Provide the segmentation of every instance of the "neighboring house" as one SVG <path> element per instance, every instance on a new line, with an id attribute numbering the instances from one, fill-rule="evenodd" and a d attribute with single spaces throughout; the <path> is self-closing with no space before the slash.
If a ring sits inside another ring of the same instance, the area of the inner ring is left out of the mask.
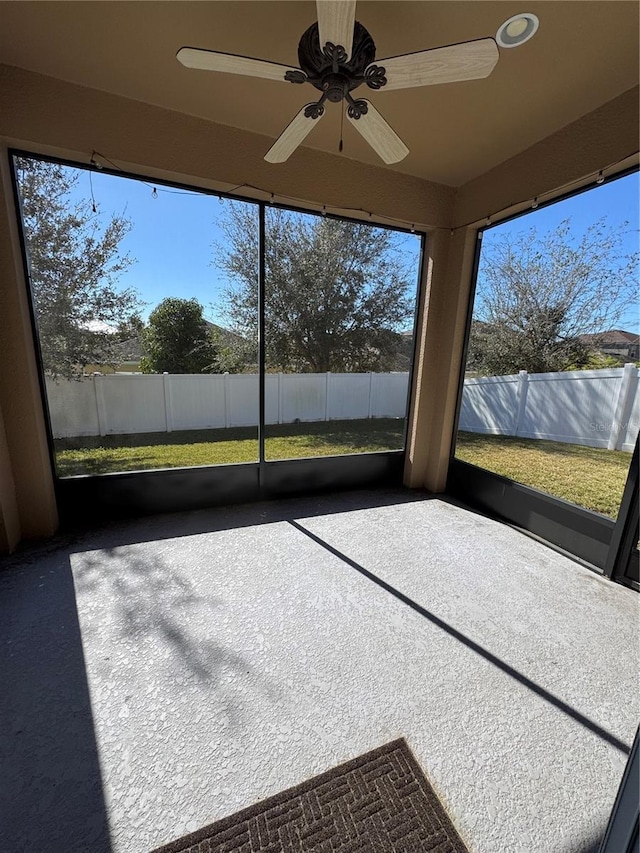
<path id="1" fill-rule="evenodd" d="M 133 373 L 140 372 L 140 361 L 144 353 L 142 343 L 138 334 L 117 343 L 114 348 L 117 359 L 115 366 L 111 365 L 87 364 L 84 369 L 84 373 L 88 375 L 95 373 L 107 374 L 118 373 Z"/>
<path id="2" fill-rule="evenodd" d="M 621 330 L 612 330 L 606 332 L 581 335 L 578 339 L 600 353 L 618 358 L 622 361 L 636 361 L 640 359 L 640 335 Z"/>

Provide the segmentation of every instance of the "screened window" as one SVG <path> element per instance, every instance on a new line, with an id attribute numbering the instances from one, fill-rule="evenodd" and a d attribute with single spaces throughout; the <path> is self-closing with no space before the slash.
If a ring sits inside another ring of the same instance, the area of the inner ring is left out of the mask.
<path id="1" fill-rule="evenodd" d="M 143 181 L 25 157 L 14 158 L 28 268 L 58 477 L 256 461 L 258 457 L 257 305 L 239 337 L 227 328 L 222 312 L 223 293 L 230 279 L 220 265 L 216 246 L 224 241 L 225 222 L 231 211 L 243 211 L 247 244 L 258 239 L 258 205 L 236 201 L 221 203 L 212 195 L 149 184 Z"/>
<path id="2" fill-rule="evenodd" d="M 638 176 L 637 172 L 483 231 L 455 457 L 609 517 L 616 519 L 640 422 L 638 279 Z"/>
<path id="3" fill-rule="evenodd" d="M 217 196 L 113 173 L 24 156 L 13 157 L 32 300 L 58 477 L 259 462 L 262 435 L 266 461 L 404 450 L 422 238 L 414 233 Z"/>

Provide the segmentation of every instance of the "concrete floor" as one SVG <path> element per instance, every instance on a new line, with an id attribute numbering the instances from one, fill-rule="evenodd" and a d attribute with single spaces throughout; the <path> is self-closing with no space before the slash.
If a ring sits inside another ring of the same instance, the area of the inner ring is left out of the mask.
<path id="1" fill-rule="evenodd" d="M 0 850 L 7 851 L 141 853 L 402 735 L 406 738 L 473 853 L 577 853 L 597 850 L 639 718 L 638 595 L 603 579 L 520 533 L 442 500 L 399 491 L 357 493 L 161 517 L 116 525 L 6 560 L 0 579 L 0 624 L 3 688 L 1 695 Z"/>

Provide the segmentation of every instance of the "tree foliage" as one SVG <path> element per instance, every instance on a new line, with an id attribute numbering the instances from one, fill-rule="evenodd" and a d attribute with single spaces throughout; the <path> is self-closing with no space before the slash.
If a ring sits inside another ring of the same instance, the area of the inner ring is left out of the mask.
<path id="1" fill-rule="evenodd" d="M 130 256 L 121 252 L 120 243 L 130 229 L 130 222 L 122 216 L 113 216 L 106 221 L 87 201 L 72 201 L 72 192 L 79 179 L 78 172 L 54 163 L 18 158 L 16 162 L 23 226 L 28 259 L 29 275 L 44 368 L 48 375 L 71 377 L 81 374 L 86 364 L 113 365 L 118 361 L 119 328 L 129 326 L 140 306 L 135 290 L 128 288 L 122 289 L 118 284 L 120 277 L 133 262 Z"/>
<path id="2" fill-rule="evenodd" d="M 603 220 L 593 224 L 580 236 L 573 234 L 569 220 L 564 220 L 555 231 L 539 235 L 534 229 L 516 235 L 508 234 L 489 240 L 485 234 L 469 348 L 467 369 L 490 375 L 511 374 L 523 369 L 532 372 L 553 372 L 588 364 L 592 347 L 579 338 L 583 335 L 600 333 L 614 328 L 637 298 L 638 256 L 623 253 L 623 229 L 607 227 Z"/>
<path id="3" fill-rule="evenodd" d="M 145 354 L 141 361 L 141 370 L 145 373 L 193 374 L 214 372 L 218 370 L 217 352 L 208 326 L 203 317 L 203 308 L 196 299 L 185 299 L 170 297 L 165 299 L 150 313 L 148 324 L 142 333 L 142 341 Z"/>
<path id="4" fill-rule="evenodd" d="M 403 343 L 398 333 L 412 316 L 412 301 L 408 294 L 413 283 L 405 267 L 397 234 L 368 225 L 270 208 L 267 212 L 265 243 L 265 334 L 266 362 L 269 369 L 301 372 L 392 370 L 397 350 Z M 255 341 L 258 322 L 259 237 L 256 214 L 251 207 L 234 203 L 228 206 L 222 226 L 227 241 L 218 246 L 217 265 L 228 274 L 232 282 L 224 297 L 225 312 L 234 331 L 248 341 Z"/>
<path id="5" fill-rule="evenodd" d="M 237 334 L 229 333 L 227 329 L 224 335 L 219 332 L 214 332 L 213 337 L 214 343 L 217 349 L 218 357 L 219 373 L 255 373 L 259 370 L 258 359 L 258 350 L 256 329 L 251 338 L 244 338 Z"/>

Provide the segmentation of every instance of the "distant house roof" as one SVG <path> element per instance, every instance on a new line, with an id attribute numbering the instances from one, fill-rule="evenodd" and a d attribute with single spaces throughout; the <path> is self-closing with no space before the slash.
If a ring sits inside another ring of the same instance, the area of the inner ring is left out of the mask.
<path id="1" fill-rule="evenodd" d="M 138 334 L 114 344 L 114 349 L 121 362 L 137 362 L 143 357 L 143 349 L 141 340 Z"/>
<path id="2" fill-rule="evenodd" d="M 600 346 L 607 345 L 617 345 L 638 344 L 640 341 L 640 336 L 636 334 L 622 330 L 611 330 L 605 332 L 580 335 L 579 340 L 585 344 L 592 343 Z"/>

